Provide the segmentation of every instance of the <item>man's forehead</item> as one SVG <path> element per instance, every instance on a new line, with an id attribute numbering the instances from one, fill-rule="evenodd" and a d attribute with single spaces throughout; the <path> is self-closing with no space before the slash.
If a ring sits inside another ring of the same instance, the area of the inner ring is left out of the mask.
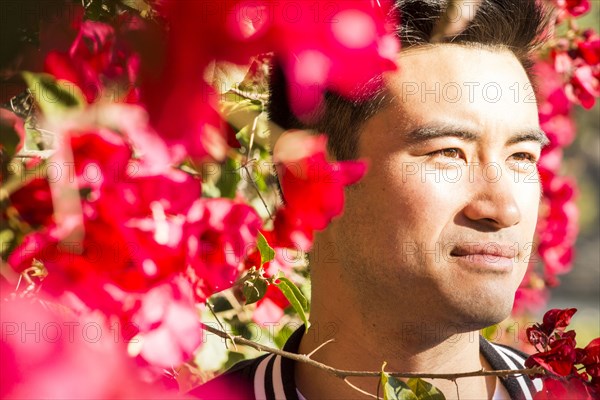
<path id="1" fill-rule="evenodd" d="M 536 99 L 527 74 L 515 56 L 506 49 L 479 48 L 460 45 L 444 44 L 418 47 L 402 51 L 399 57 L 399 70 L 386 75 L 386 97 L 390 100 L 387 106 L 365 126 L 366 130 L 375 125 L 380 132 L 361 135 L 361 142 L 378 136 L 380 140 L 399 138 L 411 132 L 421 132 L 423 128 L 434 127 L 436 132 L 441 132 L 440 127 L 454 126 L 456 131 L 479 133 L 504 143 L 515 133 L 534 132 L 542 144 L 545 140 L 539 129 Z"/>
<path id="2" fill-rule="evenodd" d="M 476 46 L 448 44 L 439 44 L 414 47 L 402 50 L 398 56 L 399 70 L 385 74 L 388 87 L 393 89 L 404 82 L 438 82 L 442 84 L 457 82 L 477 83 L 481 84 L 494 83 L 501 85 L 505 83 L 513 83 L 519 81 L 529 83 L 526 72 L 513 53 L 502 47 L 493 48 L 488 46 Z"/>

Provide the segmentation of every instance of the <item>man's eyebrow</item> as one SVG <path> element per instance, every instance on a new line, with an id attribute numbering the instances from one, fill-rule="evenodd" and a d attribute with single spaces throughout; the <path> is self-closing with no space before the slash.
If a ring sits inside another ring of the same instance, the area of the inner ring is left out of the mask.
<path id="1" fill-rule="evenodd" d="M 478 134 L 464 127 L 452 125 L 433 125 L 416 128 L 406 134 L 406 143 L 409 145 L 414 145 L 429 140 L 444 137 L 454 137 L 462 139 L 466 141 L 474 141 L 480 138 Z"/>
<path id="2" fill-rule="evenodd" d="M 511 145 L 526 141 L 531 141 L 538 142 L 542 148 L 550 143 L 550 141 L 546 134 L 542 129 L 538 128 L 532 128 L 534 129 L 525 130 L 514 135 L 507 141 L 506 145 Z"/>
<path id="3" fill-rule="evenodd" d="M 481 135 L 464 126 L 450 125 L 432 125 L 417 128 L 407 133 L 406 138 L 407 145 L 414 145 L 425 141 L 443 137 L 455 137 L 470 142 L 476 141 Z M 544 131 L 539 128 L 531 128 L 519 132 L 511 136 L 506 143 L 507 146 L 526 141 L 533 141 L 538 143 L 543 147 L 549 144 L 549 140 Z"/>

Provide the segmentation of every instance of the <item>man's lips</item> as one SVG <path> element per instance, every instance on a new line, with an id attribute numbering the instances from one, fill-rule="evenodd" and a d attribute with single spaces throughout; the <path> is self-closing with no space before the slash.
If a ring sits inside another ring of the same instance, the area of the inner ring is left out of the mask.
<path id="1" fill-rule="evenodd" d="M 490 258 L 490 260 L 501 258 L 512 259 L 516 257 L 517 253 L 515 248 L 515 244 L 510 244 L 494 242 L 481 243 L 479 242 L 472 242 L 470 243 L 462 243 L 455 246 L 450 253 L 450 256 L 455 257 L 481 256 Z"/>

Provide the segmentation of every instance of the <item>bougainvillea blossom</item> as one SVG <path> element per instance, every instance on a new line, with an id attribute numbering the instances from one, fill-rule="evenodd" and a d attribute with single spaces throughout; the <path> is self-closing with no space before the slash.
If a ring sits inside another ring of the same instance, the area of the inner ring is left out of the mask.
<path id="1" fill-rule="evenodd" d="M 344 198 L 344 188 L 358 181 L 366 172 L 367 165 L 365 161 L 351 161 L 331 162 L 327 161 L 327 137 L 322 135 L 314 136 L 297 132 L 291 132 L 282 137 L 278 142 L 274 151 L 274 158 L 278 165 L 278 173 L 285 205 L 283 210 L 278 213 L 275 223 L 276 240 L 287 246 L 307 250 L 307 243 L 312 243 L 312 236 L 314 231 L 324 229 L 332 219 L 342 213 Z"/>
<path id="2" fill-rule="evenodd" d="M 239 274 L 244 268 L 244 260 L 256 247 L 256 237 L 262 221 L 253 208 L 245 204 L 222 198 L 216 199 L 199 199 L 192 206 L 187 215 L 187 223 L 185 235 L 188 267 L 186 274 L 195 287 L 195 295 L 199 301 L 203 301 L 215 292 L 231 287 Z"/>

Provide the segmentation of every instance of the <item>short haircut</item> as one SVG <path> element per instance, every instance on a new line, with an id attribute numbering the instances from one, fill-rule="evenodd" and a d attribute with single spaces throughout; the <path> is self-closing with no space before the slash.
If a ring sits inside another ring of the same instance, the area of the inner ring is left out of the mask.
<path id="1" fill-rule="evenodd" d="M 389 98 L 383 90 L 373 94 L 368 100 L 352 101 L 332 92 L 326 92 L 323 110 L 313 122 L 303 122 L 293 114 L 288 100 L 287 81 L 278 61 L 275 57 L 271 67 L 270 96 L 268 111 L 270 120 L 285 130 L 292 129 L 309 129 L 328 135 L 328 151 L 338 160 L 357 159 L 359 132 L 366 121 L 389 103 Z M 545 31 L 548 14 L 538 0 L 482 0 L 474 17 L 463 31 L 456 36 L 444 38 L 442 43 L 449 43 L 494 49 L 505 49 L 511 51 L 521 64 L 532 82 L 532 55 L 543 41 L 542 36 Z M 429 45 L 434 26 L 446 11 L 449 0 L 396 0 L 394 9 L 400 17 L 397 33 L 403 49 Z"/>

